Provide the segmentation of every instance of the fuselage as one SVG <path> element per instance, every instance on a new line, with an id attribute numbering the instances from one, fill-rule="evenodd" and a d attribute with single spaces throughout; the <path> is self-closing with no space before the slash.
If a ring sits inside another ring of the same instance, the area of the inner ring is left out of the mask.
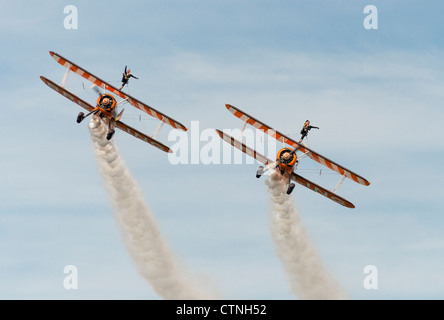
<path id="1" fill-rule="evenodd" d="M 109 119 L 114 118 L 116 113 L 115 111 L 116 103 L 116 99 L 111 95 L 107 93 L 100 95 L 97 101 L 97 105 L 96 107 L 100 110 L 101 116 L 104 116 Z"/>
<path id="2" fill-rule="evenodd" d="M 293 150 L 289 148 L 282 148 L 278 153 L 276 157 L 276 161 L 279 163 L 276 169 L 277 170 L 283 175 L 290 174 L 290 176 L 293 171 L 293 169 L 297 162 L 297 156 L 295 152 L 292 152 Z"/>

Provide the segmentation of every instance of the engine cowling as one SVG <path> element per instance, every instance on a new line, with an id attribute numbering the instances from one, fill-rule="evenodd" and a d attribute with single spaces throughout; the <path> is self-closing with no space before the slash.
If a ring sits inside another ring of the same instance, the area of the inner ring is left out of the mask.
<path id="1" fill-rule="evenodd" d="M 288 148 L 283 148 L 278 152 L 277 159 L 279 162 L 288 166 L 294 166 L 297 160 L 297 154 L 291 151 L 294 151 Z"/>
<path id="2" fill-rule="evenodd" d="M 97 103 L 97 105 L 107 111 L 109 111 L 113 110 L 116 104 L 116 99 L 115 101 L 114 97 L 109 94 L 103 94 L 98 98 Z"/>

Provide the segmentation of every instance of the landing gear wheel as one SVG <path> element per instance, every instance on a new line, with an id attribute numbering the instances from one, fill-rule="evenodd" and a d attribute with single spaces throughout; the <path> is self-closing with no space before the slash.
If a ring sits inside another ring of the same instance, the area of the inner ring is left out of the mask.
<path id="1" fill-rule="evenodd" d="M 114 130 L 110 130 L 107 135 L 106 138 L 108 140 L 110 140 L 114 134 L 116 132 Z"/>
<path id="2" fill-rule="evenodd" d="M 296 184 L 292 183 L 290 184 L 289 185 L 287 191 L 288 196 L 289 195 L 289 193 L 290 195 L 293 190 L 295 186 L 295 185 Z"/>
<path id="3" fill-rule="evenodd" d="M 82 112 L 80 112 L 77 117 L 77 121 L 76 119 L 77 123 L 83 122 L 82 121 L 85 117 L 84 113 Z"/>
<path id="4" fill-rule="evenodd" d="M 263 175 L 264 171 L 264 167 L 262 166 L 260 166 L 257 171 L 256 176 L 256 178 L 259 178 Z"/>

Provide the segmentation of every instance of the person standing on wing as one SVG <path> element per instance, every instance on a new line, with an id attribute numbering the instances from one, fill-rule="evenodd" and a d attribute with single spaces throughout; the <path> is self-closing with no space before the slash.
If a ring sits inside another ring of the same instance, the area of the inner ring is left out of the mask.
<path id="1" fill-rule="evenodd" d="M 314 129 L 312 128 L 319 129 L 319 127 L 312 126 L 311 127 L 309 119 L 308 121 L 307 119 L 300 133 L 302 135 L 300 140 L 298 141 L 301 142 L 308 134 L 309 130 Z"/>
<path id="2" fill-rule="evenodd" d="M 132 77 L 138 80 L 138 78 L 131 74 L 131 70 L 129 68 L 127 71 L 127 66 L 125 66 L 125 69 L 122 78 L 122 86 L 118 89 L 120 90 L 124 89 L 123 88 L 128 82 L 131 76 Z"/>

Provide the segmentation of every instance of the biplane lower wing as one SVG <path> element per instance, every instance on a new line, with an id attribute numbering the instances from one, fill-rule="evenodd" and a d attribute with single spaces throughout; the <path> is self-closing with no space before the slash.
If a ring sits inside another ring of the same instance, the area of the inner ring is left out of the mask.
<path id="1" fill-rule="evenodd" d="M 101 79 L 67 59 L 54 52 L 50 51 L 50 55 L 61 65 L 70 70 L 81 76 L 99 87 L 114 93 L 125 99 L 135 107 L 151 116 L 156 118 L 172 127 L 183 131 L 187 131 L 187 128 L 179 122 L 153 108 L 116 88 L 105 81 Z"/>
<path id="2" fill-rule="evenodd" d="M 131 127 L 120 121 L 116 121 L 116 127 L 127 133 L 132 135 L 137 138 L 163 151 L 168 153 L 172 153 L 172 150 L 168 147 L 162 143 L 156 140 L 137 130 Z"/>
<path id="3" fill-rule="evenodd" d="M 131 127 L 120 121 L 115 121 L 116 127 L 125 132 L 132 135 L 137 138 L 156 147 L 165 152 L 172 153 L 171 149 L 160 142 Z M 75 95 L 52 81 L 42 76 L 41 75 L 41 80 L 49 87 L 73 102 L 90 112 L 94 110 L 94 107 L 80 98 Z"/>
<path id="4" fill-rule="evenodd" d="M 256 128 L 264 132 L 274 138 L 278 141 L 288 144 L 295 148 L 297 148 L 302 152 L 315 161 L 344 176 L 360 184 L 368 186 L 370 183 L 366 179 L 359 175 L 329 159 L 312 150 L 308 148 L 304 145 L 300 143 L 295 141 L 287 136 L 272 128 L 266 124 L 255 118 L 251 116 L 234 106 L 226 104 L 226 108 L 235 116 Z"/>
<path id="5" fill-rule="evenodd" d="M 309 189 L 318 193 L 343 206 L 350 208 L 355 208 L 355 207 L 352 203 L 336 194 L 304 178 L 293 172 L 290 179 Z"/>
<path id="6" fill-rule="evenodd" d="M 42 76 L 40 76 L 41 80 L 49 87 L 52 89 L 65 97 L 90 112 L 94 110 L 94 107 L 80 98 L 70 92 L 52 81 Z"/>
<path id="7" fill-rule="evenodd" d="M 254 158 L 260 162 L 266 165 L 273 163 L 271 160 L 239 141 L 227 134 L 217 129 L 216 130 L 216 131 L 221 138 L 225 141 L 243 152 L 248 155 Z"/>

